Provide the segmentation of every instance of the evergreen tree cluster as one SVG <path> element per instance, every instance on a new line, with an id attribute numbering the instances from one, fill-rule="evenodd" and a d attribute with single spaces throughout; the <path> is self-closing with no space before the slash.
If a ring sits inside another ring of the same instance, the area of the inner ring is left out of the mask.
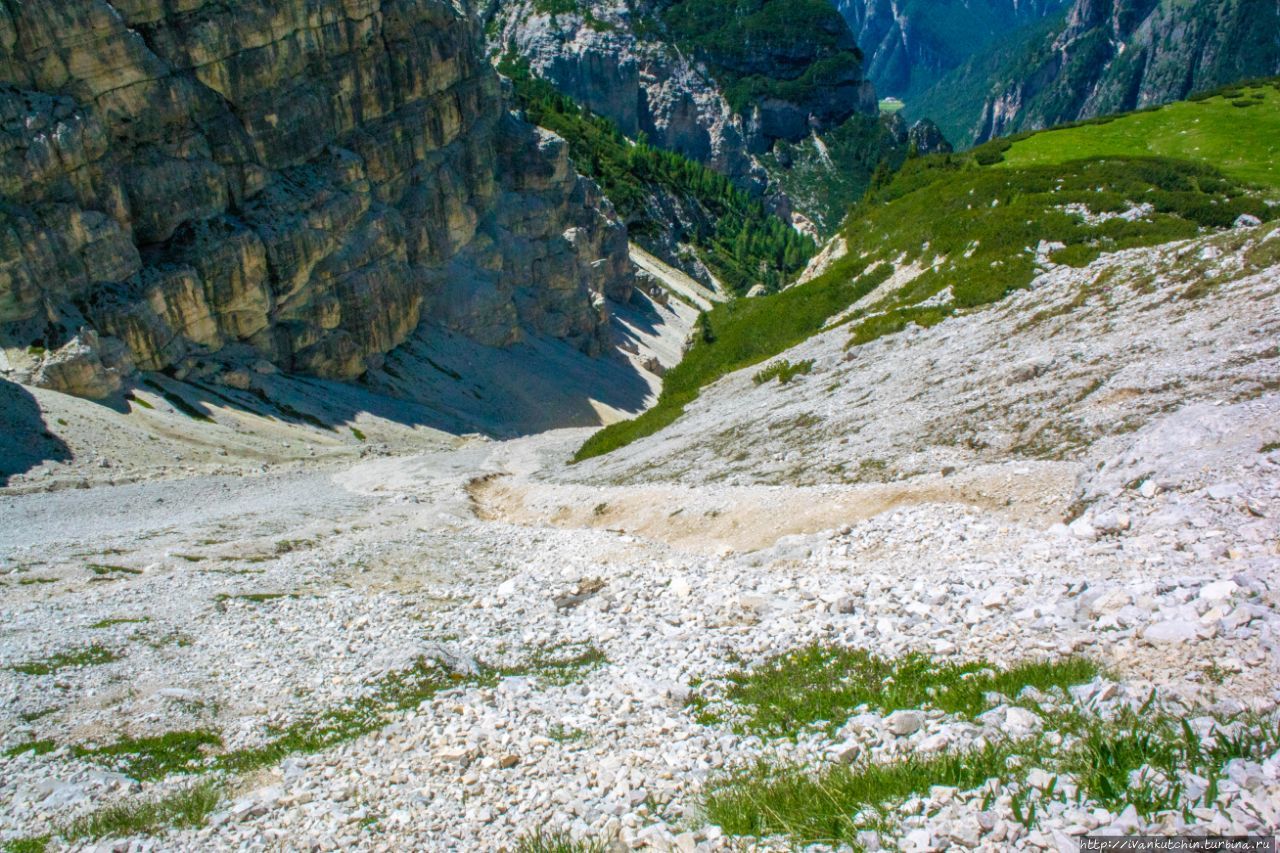
<path id="1" fill-rule="evenodd" d="M 814 241 L 768 211 L 760 203 L 717 172 L 683 156 L 622 135 L 614 123 L 587 110 L 530 72 L 528 65 L 509 53 L 498 67 L 514 84 L 517 102 L 529 121 L 552 131 L 567 141 L 571 158 L 580 172 L 598 183 L 637 240 L 670 229 L 674 225 L 657 211 L 656 195 L 667 194 L 698 214 L 687 223 L 674 226 L 685 230 L 678 238 L 697 248 L 700 259 L 735 293 L 744 293 L 758 283 L 774 291 L 800 272 L 816 249 Z"/>

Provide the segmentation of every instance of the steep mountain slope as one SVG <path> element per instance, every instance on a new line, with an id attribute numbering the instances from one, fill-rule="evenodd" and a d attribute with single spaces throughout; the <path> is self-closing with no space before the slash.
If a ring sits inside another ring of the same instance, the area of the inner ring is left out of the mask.
<path id="1" fill-rule="evenodd" d="M 727 176 L 739 190 L 764 199 L 768 208 L 810 234 L 828 236 L 883 162 L 896 167 L 913 147 L 922 152 L 942 150 L 946 140 L 927 120 L 911 126 L 878 116 L 874 88 L 861 76 L 860 53 L 841 18 L 824 4 L 800 0 L 736 3 L 710 1 L 583 4 L 530 0 L 509 0 L 491 5 L 490 48 L 512 74 L 517 62 L 532 78 L 546 82 L 583 109 L 611 122 L 623 136 L 682 156 Z M 683 210 L 679 199 L 663 201 L 676 228 L 661 236 L 666 250 L 650 243 L 666 260 L 708 280 L 696 263 L 674 251 L 687 232 L 700 230 L 697 212 Z"/>
<path id="2" fill-rule="evenodd" d="M 795 210 L 802 213 L 821 237 L 826 238 L 835 233 L 852 205 L 858 201 L 876 177 L 898 169 L 909 156 L 952 151 L 952 146 L 932 119 L 920 119 L 908 124 L 899 111 L 878 116 L 854 116 L 836 128 L 798 143 L 780 142 L 762 160 L 770 176 Z"/>
<path id="3" fill-rule="evenodd" d="M 685 156 L 653 146 L 645 140 L 628 140 L 609 119 L 590 113 L 546 81 L 533 76 L 527 63 L 508 53 L 498 67 L 513 80 L 517 103 L 530 121 L 566 139 L 575 167 L 598 182 L 625 224 L 632 241 L 714 289 L 741 296 L 755 289 L 772 290 L 794 278 L 814 251 L 814 241 L 765 208 L 762 201 L 734 185 L 729 178 Z"/>
<path id="4" fill-rule="evenodd" d="M 1061 25 L 1036 31 L 1020 45 L 1006 47 L 988 57 L 976 57 L 911 106 L 920 113 L 943 116 L 943 125 L 957 140 L 979 142 L 1004 134 L 1168 102 L 1245 79 L 1280 74 L 1280 11 L 1271 0 L 1075 0 Z"/>
<path id="5" fill-rule="evenodd" d="M 882 96 L 889 95 L 911 100 L 948 71 L 997 44 L 1015 37 L 1022 28 L 1058 13 L 1067 5 L 1068 0 L 836 0 L 836 7 L 846 19 L 866 57 L 866 73 Z"/>
<path id="6" fill-rule="evenodd" d="M 931 326 L 1002 300 L 1056 264 L 1082 268 L 1107 252 L 1189 238 L 1244 222 L 1276 217 L 1277 190 L 1225 175 L 1207 162 L 1151 158 L 1146 135 L 1137 134 L 1125 149 L 1099 159 L 1078 159 L 1071 146 L 1051 146 L 1035 138 L 1017 143 L 1057 152 L 1016 168 L 1001 162 L 1011 141 L 999 140 L 965 155 L 936 155 L 908 160 L 900 172 L 875 186 L 851 214 L 838 238 L 821 254 L 821 272 L 804 283 L 745 305 L 728 304 L 709 312 L 706 325 L 713 333 L 696 342 L 684 362 L 667 376 L 659 405 L 634 421 L 617 424 L 593 436 L 578 453 L 580 459 L 607 453 L 673 423 L 704 388 L 725 375 L 778 354 L 830 324 L 852 324 L 851 348 L 914 326 Z M 1276 90 L 1270 85 L 1249 90 L 1252 107 L 1235 107 L 1236 98 L 1219 97 L 1158 113 L 1167 122 L 1154 139 L 1193 129 L 1197 121 L 1220 123 L 1219 144 L 1201 152 L 1211 161 L 1269 163 L 1269 153 L 1254 146 L 1250 126 L 1280 110 Z M 1115 136 L 1127 123 L 1151 121 L 1146 113 L 1083 129 Z"/>
<path id="7" fill-rule="evenodd" d="M 182 3 L 181 8 L 100 0 L 0 5 L 0 245 L 0 334 L 19 375 L 41 384 L 97 397 L 115 391 L 130 367 L 205 376 L 262 359 L 284 369 L 348 379 L 363 375 L 425 322 L 495 347 L 541 334 L 593 355 L 609 340 L 605 296 L 626 300 L 632 288 L 625 233 L 593 186 L 573 173 L 562 142 L 510 117 L 473 20 L 446 2 Z"/>
<path id="8" fill-rule="evenodd" d="M 613 121 L 626 136 L 644 135 L 654 144 L 712 166 L 747 188 L 763 189 L 763 177 L 750 157 L 768 150 L 777 139 L 798 140 L 836 125 L 857 112 L 875 114 L 875 91 L 861 73 L 861 54 L 839 16 L 820 0 L 755 0 L 732 4 L 717 0 L 659 0 L 581 4 L 543 0 L 513 0 L 496 4 L 490 26 L 490 45 L 498 52 L 510 51 L 529 63 L 532 72 L 589 109 Z"/>
<path id="9" fill-rule="evenodd" d="M 748 130 L 742 117 L 731 110 L 714 78 L 658 36 L 656 14 L 618 1 L 581 7 L 576 4 L 523 0 L 491 4 L 488 37 L 491 52 L 503 56 L 511 54 L 526 62 L 534 76 L 547 80 L 583 107 L 612 121 L 625 136 L 636 138 L 643 134 L 651 143 L 708 165 L 735 181 L 740 188 L 759 194 L 768 180 L 749 152 Z"/>
<path id="10" fill-rule="evenodd" d="M 748 118 L 749 138 L 757 152 L 768 150 L 776 139 L 795 141 L 834 127 L 856 113 L 876 114 L 875 88 L 864 78 L 861 53 L 848 27 L 824 0 L 675 0 L 662 5 L 659 13 L 675 44 L 706 64 L 723 89 L 727 100 L 735 110 Z"/>

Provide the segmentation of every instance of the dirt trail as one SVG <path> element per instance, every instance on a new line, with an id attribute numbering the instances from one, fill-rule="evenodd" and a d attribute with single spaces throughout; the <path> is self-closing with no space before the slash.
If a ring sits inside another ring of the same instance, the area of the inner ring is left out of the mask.
<path id="1" fill-rule="evenodd" d="M 785 536 L 811 533 L 861 521 L 892 509 L 927 503 L 958 503 L 990 510 L 1013 520 L 1047 526 L 1062 519 L 1070 503 L 1078 467 L 1064 462 L 1018 466 L 994 465 L 952 476 L 930 475 L 899 483 L 808 487 L 770 486 L 720 486 L 692 487 L 666 484 L 602 487 L 537 482 L 519 474 L 491 473 L 472 479 L 467 488 L 475 514 L 483 520 L 572 529 L 594 528 L 619 531 L 655 540 L 693 553 L 718 554 L 766 549 Z"/>

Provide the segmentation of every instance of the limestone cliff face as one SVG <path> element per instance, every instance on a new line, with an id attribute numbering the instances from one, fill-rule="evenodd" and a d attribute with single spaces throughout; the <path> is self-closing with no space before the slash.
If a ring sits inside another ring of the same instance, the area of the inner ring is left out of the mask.
<path id="1" fill-rule="evenodd" d="M 513 52 L 534 73 L 586 108 L 613 121 L 626 136 L 645 135 L 651 143 L 707 165 L 734 180 L 740 188 L 757 194 L 766 191 L 769 178 L 758 160 L 780 140 L 796 142 L 836 127 L 854 114 L 875 115 L 878 109 L 874 88 L 862 73 L 861 59 L 852 35 L 839 14 L 822 0 L 767 0 L 738 6 L 707 0 L 705 7 L 674 0 L 562 0 L 489 0 L 490 46 L 495 53 Z"/>
<path id="2" fill-rule="evenodd" d="M 283 368 L 342 378 L 358 377 L 424 322 L 436 323 L 488 345 L 507 345 L 529 332 L 555 336 L 596 353 L 608 337 L 603 296 L 627 297 L 631 280 L 625 234 L 594 186 L 574 174 L 561 141 L 509 116 L 498 79 L 484 57 L 476 24 L 463 12 L 440 0 L 180 0 L 29 0 L 0 4 L 0 344 L 12 351 L 67 350 L 30 365 L 33 379 L 66 374 L 96 373 L 94 381 L 60 384 L 87 393 L 130 360 L 141 369 L 189 371 L 226 359 L 263 358 Z"/>
<path id="3" fill-rule="evenodd" d="M 744 189 L 761 193 L 767 184 L 767 175 L 749 152 L 749 130 L 741 117 L 734 114 L 714 79 L 687 56 L 635 24 L 643 19 L 625 0 L 604 0 L 590 4 L 590 17 L 583 11 L 552 13 L 541 10 L 537 0 L 502 0 L 492 3 L 491 49 L 502 52 L 513 49 L 537 77 L 545 79 L 586 108 L 613 121 L 624 134 L 634 138 L 643 132 L 651 143 L 708 165 L 729 177 Z"/>
<path id="4" fill-rule="evenodd" d="M 866 72 L 882 95 L 906 96 L 921 91 L 967 58 L 1025 26 L 1060 11 L 1068 0 L 834 0 L 835 5 L 848 23 L 866 56 Z"/>
<path id="5" fill-rule="evenodd" d="M 1270 0 L 1077 0 L 1069 8 L 1063 27 L 1015 58 L 1013 67 L 1000 69 L 985 101 L 973 137 L 979 142 L 1004 134 L 1173 101 L 1246 78 L 1280 74 L 1280 4 Z"/>

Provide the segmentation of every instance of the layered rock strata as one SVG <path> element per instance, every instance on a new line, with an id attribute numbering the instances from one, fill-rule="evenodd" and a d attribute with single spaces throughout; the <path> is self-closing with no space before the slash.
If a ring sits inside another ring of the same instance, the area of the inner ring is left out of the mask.
<path id="1" fill-rule="evenodd" d="M 357 378 L 427 321 L 498 347 L 532 333 L 558 337 L 591 354 L 608 340 L 604 296 L 627 298 L 632 280 L 625 233 L 594 185 L 574 174 L 562 141 L 509 116 L 498 78 L 485 61 L 475 21 L 451 4 L 434 0 L 254 0 L 233 4 L 199 0 L 35 0 L 0 4 L 0 335 L 14 362 L 29 356 L 28 377 L 60 385 L 42 365 L 64 346 L 93 350 L 119 340 L 138 369 L 187 371 L 230 358 L 264 359 L 282 368 L 338 378 Z M 120 359 L 113 353 L 104 371 L 120 373 Z M 84 376 L 69 391 L 96 386 Z"/>

